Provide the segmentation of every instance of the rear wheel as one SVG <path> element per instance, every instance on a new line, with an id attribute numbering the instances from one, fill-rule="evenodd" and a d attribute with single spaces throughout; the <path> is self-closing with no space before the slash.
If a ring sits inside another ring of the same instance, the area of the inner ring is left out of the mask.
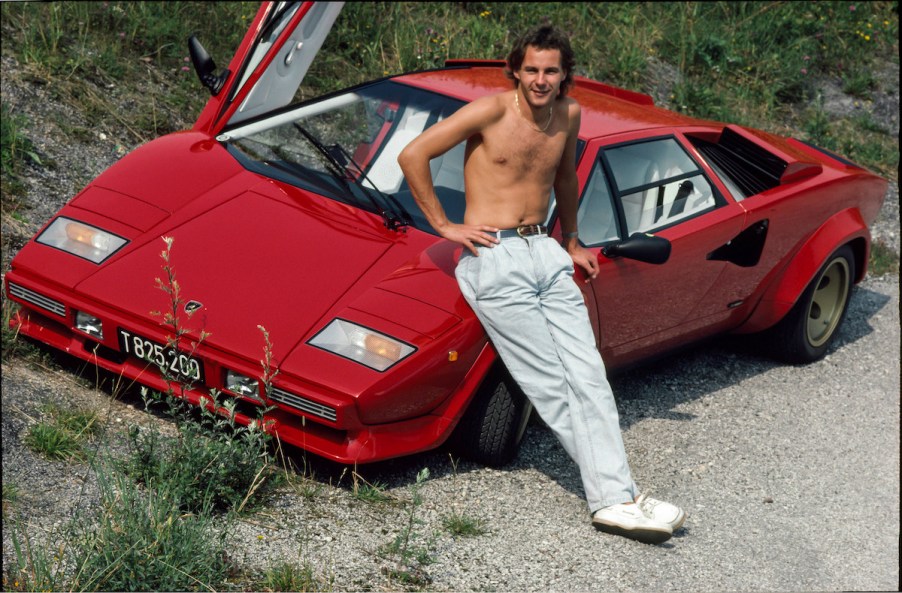
<path id="1" fill-rule="evenodd" d="M 836 334 L 847 312 L 855 270 L 854 255 L 851 248 L 847 245 L 834 252 L 811 282 L 789 313 L 771 332 L 771 345 L 780 359 L 793 363 L 807 363 L 815 361 L 823 357 Z"/>
<path id="2" fill-rule="evenodd" d="M 526 429 L 532 410 L 532 405 L 500 363 L 486 376 L 457 427 L 451 441 L 451 447 L 454 452 L 468 459 L 491 466 L 502 466 L 510 462 L 516 455 Z"/>

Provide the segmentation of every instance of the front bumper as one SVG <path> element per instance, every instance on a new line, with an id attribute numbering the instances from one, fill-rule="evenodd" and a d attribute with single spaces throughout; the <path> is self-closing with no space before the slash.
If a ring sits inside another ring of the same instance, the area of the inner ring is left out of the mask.
<path id="1" fill-rule="evenodd" d="M 429 414 L 401 421 L 367 426 L 359 421 L 353 399 L 309 394 L 298 396 L 298 390 L 285 385 L 275 385 L 278 397 L 265 402 L 235 396 L 235 420 L 244 426 L 256 421 L 281 441 L 322 457 L 341 463 L 369 463 L 435 449 L 447 440 L 486 371 L 494 360 L 494 352 L 487 346 L 462 382 L 440 407 Z M 162 375 L 156 366 L 138 358 L 124 355 L 110 337 L 102 343 L 74 329 L 73 309 L 81 306 L 69 297 L 10 273 L 5 279 L 8 297 L 22 306 L 10 319 L 10 326 L 23 335 L 43 343 L 120 377 L 163 393 L 172 392 L 193 404 L 213 408 L 210 388 L 222 390 L 215 378 L 221 375 L 220 368 L 237 366 L 225 354 L 199 348 L 195 354 L 204 360 L 208 385 L 190 387 L 174 383 Z M 122 318 L 113 322 L 118 327 L 126 327 L 164 343 L 167 337 L 157 328 L 143 327 L 135 328 L 136 322 Z M 217 413 L 228 416 L 229 410 L 218 407 Z M 51 304 L 50 309 L 40 304 L 46 301 Z M 227 390 L 223 395 L 232 396 Z"/>

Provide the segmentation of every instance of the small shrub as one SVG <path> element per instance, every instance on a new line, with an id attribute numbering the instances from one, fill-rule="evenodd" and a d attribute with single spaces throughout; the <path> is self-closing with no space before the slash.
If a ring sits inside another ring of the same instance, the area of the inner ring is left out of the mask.
<path id="1" fill-rule="evenodd" d="M 216 536 L 213 529 L 214 518 L 209 508 L 202 508 L 193 513 L 184 513 L 177 503 L 160 490 L 140 487 L 113 468 L 100 466 L 96 469 L 101 493 L 101 510 L 93 520 L 73 521 L 71 539 L 75 543 L 71 552 L 71 562 L 77 569 L 70 587 L 77 590 L 150 591 L 175 591 L 213 589 L 225 583 L 230 571 L 230 564 L 224 552 L 224 531 Z"/>
<path id="2" fill-rule="evenodd" d="M 133 426 L 128 433 L 129 454 L 123 466 L 125 473 L 141 484 L 157 489 L 186 512 L 197 512 L 207 507 L 220 512 L 254 507 L 280 484 L 280 475 L 271 464 L 268 449 L 269 437 L 257 428 L 236 426 L 233 422 L 226 422 L 226 426 L 218 426 L 219 417 L 198 421 L 190 415 L 192 410 L 179 400 L 169 397 L 169 403 L 176 411 L 178 426 L 178 436 L 165 438 L 157 429 L 139 429 Z"/>

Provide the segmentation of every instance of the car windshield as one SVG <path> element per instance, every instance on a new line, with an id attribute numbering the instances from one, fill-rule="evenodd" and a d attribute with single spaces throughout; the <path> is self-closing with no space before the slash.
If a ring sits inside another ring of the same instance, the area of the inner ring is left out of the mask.
<path id="1" fill-rule="evenodd" d="M 413 198 L 396 159 L 401 150 L 428 127 L 457 110 L 463 103 L 445 97 L 386 80 L 297 105 L 264 119 L 227 130 L 219 139 L 238 160 L 248 169 L 336 200 L 383 215 L 389 228 L 408 225 L 434 233 Z M 465 204 L 463 174 L 464 143 L 430 162 L 437 194 L 450 220 L 462 223 Z"/>

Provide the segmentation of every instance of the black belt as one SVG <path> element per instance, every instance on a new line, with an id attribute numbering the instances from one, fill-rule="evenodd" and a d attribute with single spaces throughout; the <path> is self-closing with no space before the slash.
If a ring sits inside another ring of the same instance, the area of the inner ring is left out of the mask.
<path id="1" fill-rule="evenodd" d="M 543 225 L 524 225 L 510 229 L 504 229 L 497 232 L 496 234 L 499 239 L 514 237 L 524 237 L 547 234 L 547 228 Z"/>

